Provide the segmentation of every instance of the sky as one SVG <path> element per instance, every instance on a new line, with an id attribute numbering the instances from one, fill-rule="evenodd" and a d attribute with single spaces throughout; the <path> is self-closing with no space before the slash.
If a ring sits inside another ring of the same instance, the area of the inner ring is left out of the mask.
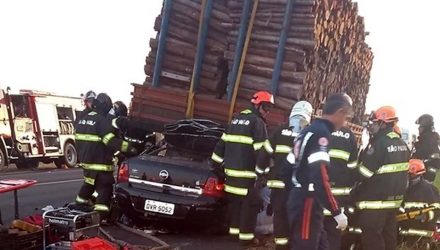
<path id="1" fill-rule="evenodd" d="M 100 92 L 106 92 L 115 100 L 121 100 L 128 103 L 130 99 L 131 83 L 142 83 L 145 78 L 143 69 L 149 49 L 148 40 L 156 35 L 153 28 L 155 18 L 160 12 L 162 0 L 96 0 L 92 1 L 80 0 L 75 1 L 59 0 L 16 0 L 12 1 L 0 0 L 0 87 L 10 86 L 13 90 L 26 89 L 43 90 L 77 97 L 90 89 Z M 439 67 L 440 51 L 440 22 L 438 18 L 439 0 L 359 0 L 360 14 L 365 17 L 366 30 L 370 32 L 367 41 L 372 48 L 375 56 L 370 82 L 371 86 L 366 109 L 371 110 L 383 105 L 394 105 L 401 119 L 401 126 L 413 129 L 416 118 L 423 113 L 430 113 L 440 120 L 439 100 L 437 99 L 440 81 Z"/>

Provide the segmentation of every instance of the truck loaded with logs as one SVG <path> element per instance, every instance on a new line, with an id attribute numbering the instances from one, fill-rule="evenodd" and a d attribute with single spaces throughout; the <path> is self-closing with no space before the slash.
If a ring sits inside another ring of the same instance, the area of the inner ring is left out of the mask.
<path id="1" fill-rule="evenodd" d="M 115 192 L 116 202 L 126 216 L 134 223 L 145 221 L 162 225 L 176 225 L 176 221 L 181 221 L 185 225 L 210 226 L 217 231 L 223 231 L 227 223 L 226 207 L 227 201 L 223 191 L 224 181 L 210 170 L 209 159 L 216 144 L 233 115 L 247 107 L 253 94 L 261 90 L 267 90 L 275 96 L 275 106 L 271 111 L 267 120 L 269 131 L 285 122 L 293 105 L 302 99 L 311 103 L 317 111 L 314 115 L 320 116 L 320 110 L 327 97 L 334 93 L 345 92 L 353 98 L 354 117 L 350 127 L 360 140 L 363 128 L 358 125 L 363 119 L 373 57 L 372 51 L 365 41 L 366 35 L 363 18 L 359 16 L 357 4 L 349 0 L 336 1 L 326 0 L 164 0 L 162 10 L 153 25 L 158 34 L 150 40 L 150 51 L 147 56 L 145 67 L 146 78 L 144 84 L 133 84 L 130 118 L 148 125 L 148 129 L 156 132 L 156 144 L 148 146 L 141 156 L 129 159 L 120 165 Z"/>

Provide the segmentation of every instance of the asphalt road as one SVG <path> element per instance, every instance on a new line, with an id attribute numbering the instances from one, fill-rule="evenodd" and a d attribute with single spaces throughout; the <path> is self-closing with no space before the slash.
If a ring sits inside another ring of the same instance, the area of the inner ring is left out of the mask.
<path id="1" fill-rule="evenodd" d="M 18 191 L 19 207 L 20 216 L 31 215 L 36 211 L 48 205 L 53 205 L 54 207 L 61 206 L 69 202 L 74 201 L 76 195 L 82 183 L 82 169 L 64 169 L 46 168 L 36 170 L 22 171 L 18 170 L 14 171 L 2 172 L 0 174 L 0 179 L 31 179 L 36 180 L 39 182 L 31 187 Z M 14 217 L 14 197 L 12 192 L 0 194 L 0 208 L 2 211 L 2 217 L 5 224 L 11 221 Z"/>

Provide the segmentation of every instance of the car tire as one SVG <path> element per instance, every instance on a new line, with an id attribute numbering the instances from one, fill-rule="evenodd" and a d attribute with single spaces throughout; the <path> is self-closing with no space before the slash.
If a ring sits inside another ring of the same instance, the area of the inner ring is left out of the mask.
<path id="1" fill-rule="evenodd" d="M 38 160 L 30 159 L 26 159 L 24 160 L 20 160 L 14 163 L 18 169 L 34 169 L 38 168 L 39 162 Z"/>
<path id="2" fill-rule="evenodd" d="M 4 171 L 8 166 L 6 156 L 3 150 L 0 147 L 0 173 L 3 169 Z"/>
<path id="3" fill-rule="evenodd" d="M 54 161 L 54 162 L 57 167 L 58 168 L 62 168 L 65 166 L 69 168 L 73 168 L 77 166 L 78 158 L 76 149 L 73 143 L 67 141 L 64 147 L 64 155 Z"/>

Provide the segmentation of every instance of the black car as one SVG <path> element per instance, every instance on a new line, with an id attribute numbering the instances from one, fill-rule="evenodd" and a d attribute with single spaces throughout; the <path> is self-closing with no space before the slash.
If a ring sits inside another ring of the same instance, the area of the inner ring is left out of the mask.
<path id="1" fill-rule="evenodd" d="M 226 226 L 227 208 L 227 203 L 225 198 L 223 181 L 216 176 L 210 169 L 208 159 L 223 131 L 217 124 L 206 121 L 182 121 L 167 127 L 164 133 L 165 139 L 161 145 L 157 145 L 139 156 L 123 162 L 119 168 L 115 194 L 117 204 L 126 216 L 137 222 L 141 221 L 158 222 L 162 224 L 175 224 L 182 221 L 184 225 L 204 226 L 205 225 L 222 227 Z"/>

